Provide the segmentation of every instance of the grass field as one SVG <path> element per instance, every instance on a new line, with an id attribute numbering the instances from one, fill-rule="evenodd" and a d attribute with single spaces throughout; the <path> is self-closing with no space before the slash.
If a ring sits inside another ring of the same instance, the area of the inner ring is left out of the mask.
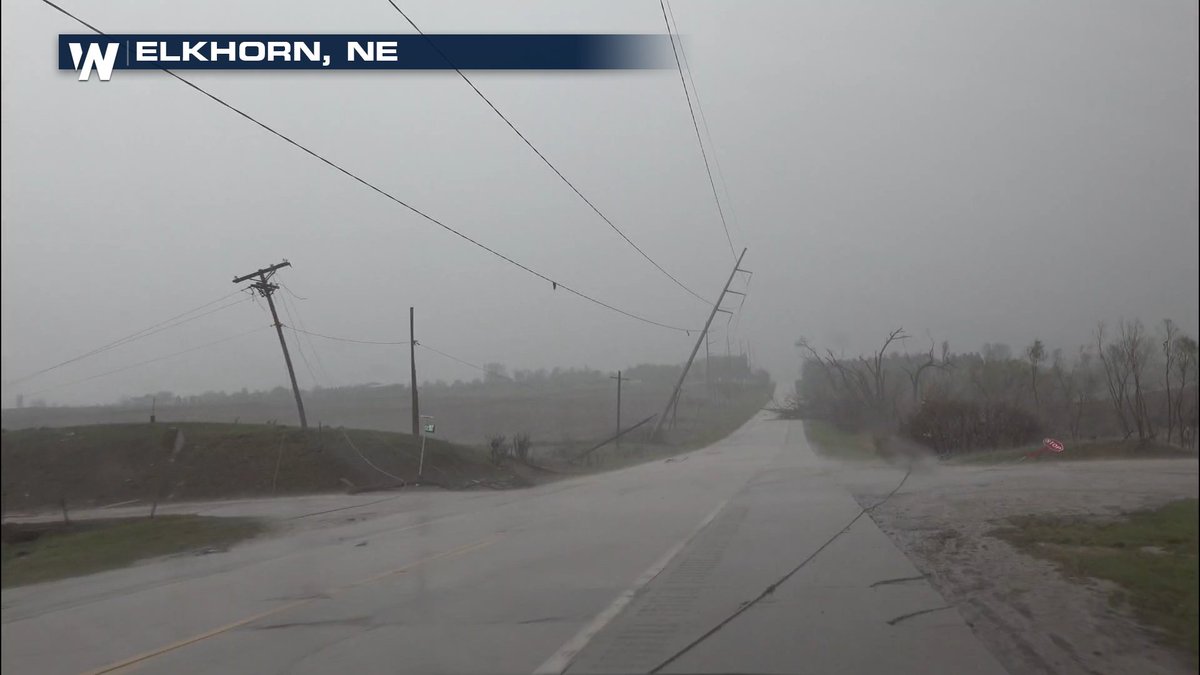
<path id="1" fill-rule="evenodd" d="M 1098 522 L 1080 519 L 1031 516 L 1010 519 L 1011 526 L 992 533 L 1033 555 L 1054 561 L 1068 575 L 1106 579 L 1119 585 L 1123 590 L 1112 598 L 1114 603 L 1128 603 L 1144 621 L 1158 629 L 1165 643 L 1190 651 L 1194 665 L 1197 661 L 1199 621 L 1198 616 L 1198 519 L 1196 498 L 1173 502 L 1157 510 L 1131 513 L 1125 519 L 1114 522 Z"/>
<path id="2" fill-rule="evenodd" d="M 1022 448 L 974 452 L 954 457 L 945 461 L 957 464 L 998 464 L 1023 461 L 1054 462 L 1113 459 L 1124 459 L 1197 458 L 1197 452 L 1150 441 L 1122 440 L 1113 439 L 1077 442 L 1065 441 L 1066 449 L 1061 453 L 1043 453 L 1036 458 L 1022 459 L 1028 454 L 1040 448 L 1040 444 Z"/>
<path id="3" fill-rule="evenodd" d="M 183 423 L 137 423 L 6 430 L 0 438 L 5 513 L 57 507 L 64 498 L 71 510 L 131 502 L 175 501 L 390 488 L 419 481 L 455 488 L 477 485 L 513 487 L 553 478 L 553 474 L 531 474 L 512 460 L 493 465 L 489 452 L 480 445 L 462 445 L 431 437 L 426 442 L 423 479 L 419 477 L 421 439 L 408 434 L 375 430 L 321 427 L 304 430 L 281 425 L 191 422 Z M 667 443 L 633 453 L 634 441 L 650 431 L 650 424 L 629 437 L 619 453 L 606 446 L 587 469 L 607 469 L 674 454 L 719 440 L 741 426 L 768 401 L 766 389 L 715 402 L 704 396 L 686 395 L 680 407 L 679 425 L 666 434 Z M 544 458 L 564 464 L 595 443 L 587 440 L 561 441 L 534 438 L 534 458 L 540 464 Z M 572 409 L 603 421 L 607 411 Z"/>
<path id="4" fill-rule="evenodd" d="M 61 523 L 32 525 L 5 524 L 2 548 L 2 576 L 4 588 L 82 575 L 125 566 L 143 559 L 211 548 L 222 548 L 263 532 L 264 526 L 252 519 L 213 518 L 194 516 L 162 516 L 155 518 L 76 522 L 68 526 Z"/>
<path id="5" fill-rule="evenodd" d="M 805 433 L 811 446 L 820 455 L 832 458 L 846 460 L 863 460 L 878 459 L 879 455 L 870 434 L 863 432 L 845 432 L 830 423 L 822 420 L 807 420 L 804 424 Z"/>
<path id="6" fill-rule="evenodd" d="M 14 430 L 5 431 L 0 442 L 5 506 L 8 512 L 53 506 L 65 498 L 70 508 L 92 507 L 128 501 L 186 500 L 341 491 L 417 480 L 421 440 L 406 434 L 352 429 L 299 429 L 271 425 L 192 423 L 166 425 L 142 423 Z M 430 439 L 426 446 L 425 477 L 454 487 L 474 479 L 492 480 L 506 477 L 508 473 L 492 465 L 483 450 Z M 183 433 L 182 447 L 175 452 L 176 430 Z"/>
<path id="7" fill-rule="evenodd" d="M 595 444 L 591 442 L 550 443 L 538 450 L 537 461 L 570 465 L 570 469 L 611 470 L 647 461 L 666 458 L 715 443 L 725 438 L 742 426 L 769 403 L 769 396 L 766 390 L 744 392 L 741 396 L 726 401 L 721 405 L 707 405 L 701 400 L 693 400 L 681 407 L 679 423 L 675 429 L 663 428 L 663 443 L 650 443 L 646 441 L 654 426 L 654 420 L 623 438 L 620 447 L 611 442 L 589 455 L 586 462 L 574 461 Z M 693 414 L 683 416 L 684 407 L 692 407 Z"/>

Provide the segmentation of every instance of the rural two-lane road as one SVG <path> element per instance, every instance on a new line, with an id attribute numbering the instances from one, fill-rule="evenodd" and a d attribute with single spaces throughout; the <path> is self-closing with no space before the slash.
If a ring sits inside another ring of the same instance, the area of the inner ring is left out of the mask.
<path id="1" fill-rule="evenodd" d="M 800 673 L 1004 673 L 955 611 L 925 582 L 807 445 L 800 422 L 770 421 L 762 414 L 724 441 L 677 458 L 518 491 L 312 497 L 224 504 L 207 510 L 215 514 L 265 514 L 287 519 L 288 532 L 211 555 L 174 557 L 100 575 L 3 591 L 3 671 L 9 673 L 147 672 L 154 673 L 470 673 L 705 672 Z M 905 471 L 896 468 L 886 479 L 899 486 Z"/>

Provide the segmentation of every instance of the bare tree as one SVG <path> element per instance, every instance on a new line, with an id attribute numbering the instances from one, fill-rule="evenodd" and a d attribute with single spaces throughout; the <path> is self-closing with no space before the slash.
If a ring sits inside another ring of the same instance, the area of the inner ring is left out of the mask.
<path id="1" fill-rule="evenodd" d="M 1190 448 L 1194 446 L 1196 439 L 1195 429 L 1196 409 L 1198 400 L 1197 381 L 1198 342 L 1187 335 L 1180 335 L 1175 341 L 1175 354 L 1173 359 L 1178 377 L 1177 395 L 1174 402 L 1175 408 L 1174 415 L 1178 426 L 1181 445 Z M 1184 406 L 1189 380 L 1191 384 L 1191 408 L 1185 419 Z"/>
<path id="2" fill-rule="evenodd" d="M 1051 359 L 1050 372 L 1053 377 L 1053 384 L 1057 385 L 1058 395 L 1054 404 L 1055 408 L 1060 411 L 1059 417 L 1065 416 L 1071 428 L 1071 438 L 1076 438 L 1076 432 L 1072 413 L 1074 406 L 1075 392 L 1077 388 L 1076 374 L 1073 368 L 1068 365 L 1061 349 L 1057 348 L 1052 351 Z"/>
<path id="3" fill-rule="evenodd" d="M 1035 339 L 1025 350 L 1024 354 L 1026 359 L 1030 365 L 1030 378 L 1031 388 L 1035 406 L 1040 406 L 1040 400 L 1038 388 L 1038 376 L 1040 364 L 1045 360 L 1046 356 L 1045 346 L 1040 339 Z"/>
<path id="4" fill-rule="evenodd" d="M 897 415 L 896 405 L 897 391 L 889 386 L 885 364 L 886 353 L 895 342 L 908 338 L 901 327 L 890 332 L 880 348 L 869 356 L 859 356 L 856 360 L 849 361 L 836 355 L 828 348 L 823 355 L 805 338 L 797 339 L 796 346 L 807 353 L 807 358 L 821 367 L 831 385 L 840 396 L 856 402 L 870 417 L 870 424 L 876 427 L 889 425 Z"/>
<path id="5" fill-rule="evenodd" d="M 1172 439 L 1175 419 L 1174 414 L 1172 383 L 1172 368 L 1175 351 L 1175 342 L 1178 336 L 1178 328 L 1170 318 L 1163 320 L 1162 328 L 1163 332 L 1163 341 L 1161 346 L 1164 357 L 1164 377 L 1166 389 L 1167 431 L 1166 442 L 1170 443 Z"/>
<path id="6" fill-rule="evenodd" d="M 1136 319 L 1130 322 L 1120 321 L 1119 326 L 1120 334 L 1118 344 L 1125 355 L 1129 372 L 1132 377 L 1134 386 L 1132 404 L 1134 420 L 1140 440 L 1154 438 L 1155 432 L 1146 404 L 1143 383 L 1145 379 L 1145 372 L 1152 353 L 1152 347 L 1141 320 Z"/>
<path id="7" fill-rule="evenodd" d="M 1126 413 L 1129 372 L 1124 352 L 1118 345 L 1105 343 L 1105 322 L 1099 322 L 1095 334 L 1098 355 L 1104 371 L 1106 388 L 1109 395 L 1110 401 L 1123 433 L 1126 438 L 1133 433 Z"/>
<path id="8" fill-rule="evenodd" d="M 1078 438 L 1083 411 L 1093 402 L 1098 383 L 1097 374 L 1092 361 L 1093 356 L 1086 347 L 1080 347 L 1080 352 L 1075 366 L 1077 387 L 1077 403 L 1075 415 L 1073 421 L 1073 436 Z"/>
<path id="9" fill-rule="evenodd" d="M 911 386 L 911 392 L 913 404 L 919 406 L 922 400 L 922 395 L 920 383 L 923 374 L 928 369 L 944 370 L 951 368 L 953 364 L 950 358 L 948 341 L 943 341 L 941 345 L 941 359 L 934 358 L 934 340 L 930 336 L 930 345 L 924 360 L 917 364 L 915 368 L 906 366 L 905 370 L 909 377 Z"/>
<path id="10" fill-rule="evenodd" d="M 884 366 L 884 356 L 889 348 L 894 342 L 903 340 L 910 337 L 903 332 L 903 328 L 897 328 L 890 333 L 879 350 L 872 354 L 871 358 L 859 357 L 860 362 L 864 364 L 871 377 L 873 388 L 871 392 L 877 414 L 884 415 L 891 414 L 894 410 L 889 411 L 887 404 L 886 373 Z"/>

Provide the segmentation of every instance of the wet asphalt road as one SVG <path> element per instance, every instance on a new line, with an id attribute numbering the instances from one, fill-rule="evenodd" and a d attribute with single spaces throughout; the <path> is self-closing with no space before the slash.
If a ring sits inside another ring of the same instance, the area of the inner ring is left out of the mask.
<path id="1" fill-rule="evenodd" d="M 175 506 L 172 510 L 220 515 L 256 515 L 279 520 L 284 533 L 211 555 L 176 556 L 98 575 L 3 591 L 2 667 L 5 673 L 141 672 L 158 673 L 557 673 L 566 672 L 1003 673 L 1003 669 L 840 484 L 830 464 L 812 455 L 799 422 L 772 421 L 761 415 L 721 443 L 676 458 L 517 491 L 308 497 Z M 887 485 L 899 485 L 906 472 L 899 468 L 873 471 Z"/>

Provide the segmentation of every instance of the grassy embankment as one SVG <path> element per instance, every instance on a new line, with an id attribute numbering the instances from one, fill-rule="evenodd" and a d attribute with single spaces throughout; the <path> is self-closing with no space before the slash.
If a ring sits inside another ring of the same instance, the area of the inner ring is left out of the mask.
<path id="1" fill-rule="evenodd" d="M 4 525 L 4 539 L 1 553 L 3 587 L 17 586 L 88 574 L 126 566 L 143 559 L 213 548 L 221 549 L 262 532 L 265 526 L 252 519 L 190 516 L 162 516 L 155 518 L 81 521 L 67 525 L 62 523 L 20 525 L 9 523 Z"/>
<path id="2" fill-rule="evenodd" d="M 1156 510 L 1131 513 L 1124 519 L 1112 523 L 1085 519 L 1032 516 L 1010 519 L 1011 526 L 992 532 L 1027 553 L 1053 561 L 1066 574 L 1078 577 L 1093 577 L 1113 581 L 1122 589 L 1112 596 L 1114 604 L 1128 603 L 1142 620 L 1157 629 L 1165 643 L 1190 651 L 1194 666 L 1198 658 L 1198 574 L 1197 561 L 1198 539 L 1198 500 L 1188 499 L 1174 502 Z"/>
<path id="3" fill-rule="evenodd" d="M 144 423 L 13 430 L 4 431 L 0 445 L 6 512 L 57 507 L 63 498 L 71 509 L 134 501 L 149 503 L 156 498 L 171 501 L 328 492 L 416 481 L 421 440 L 407 434 L 350 429 L 303 430 L 285 426 L 211 423 L 155 424 Z M 492 466 L 484 451 L 429 438 L 426 446 L 425 477 L 455 487 L 474 479 L 492 480 L 506 477 L 508 471 Z M 182 447 L 175 449 L 176 430 L 183 432 Z"/>

